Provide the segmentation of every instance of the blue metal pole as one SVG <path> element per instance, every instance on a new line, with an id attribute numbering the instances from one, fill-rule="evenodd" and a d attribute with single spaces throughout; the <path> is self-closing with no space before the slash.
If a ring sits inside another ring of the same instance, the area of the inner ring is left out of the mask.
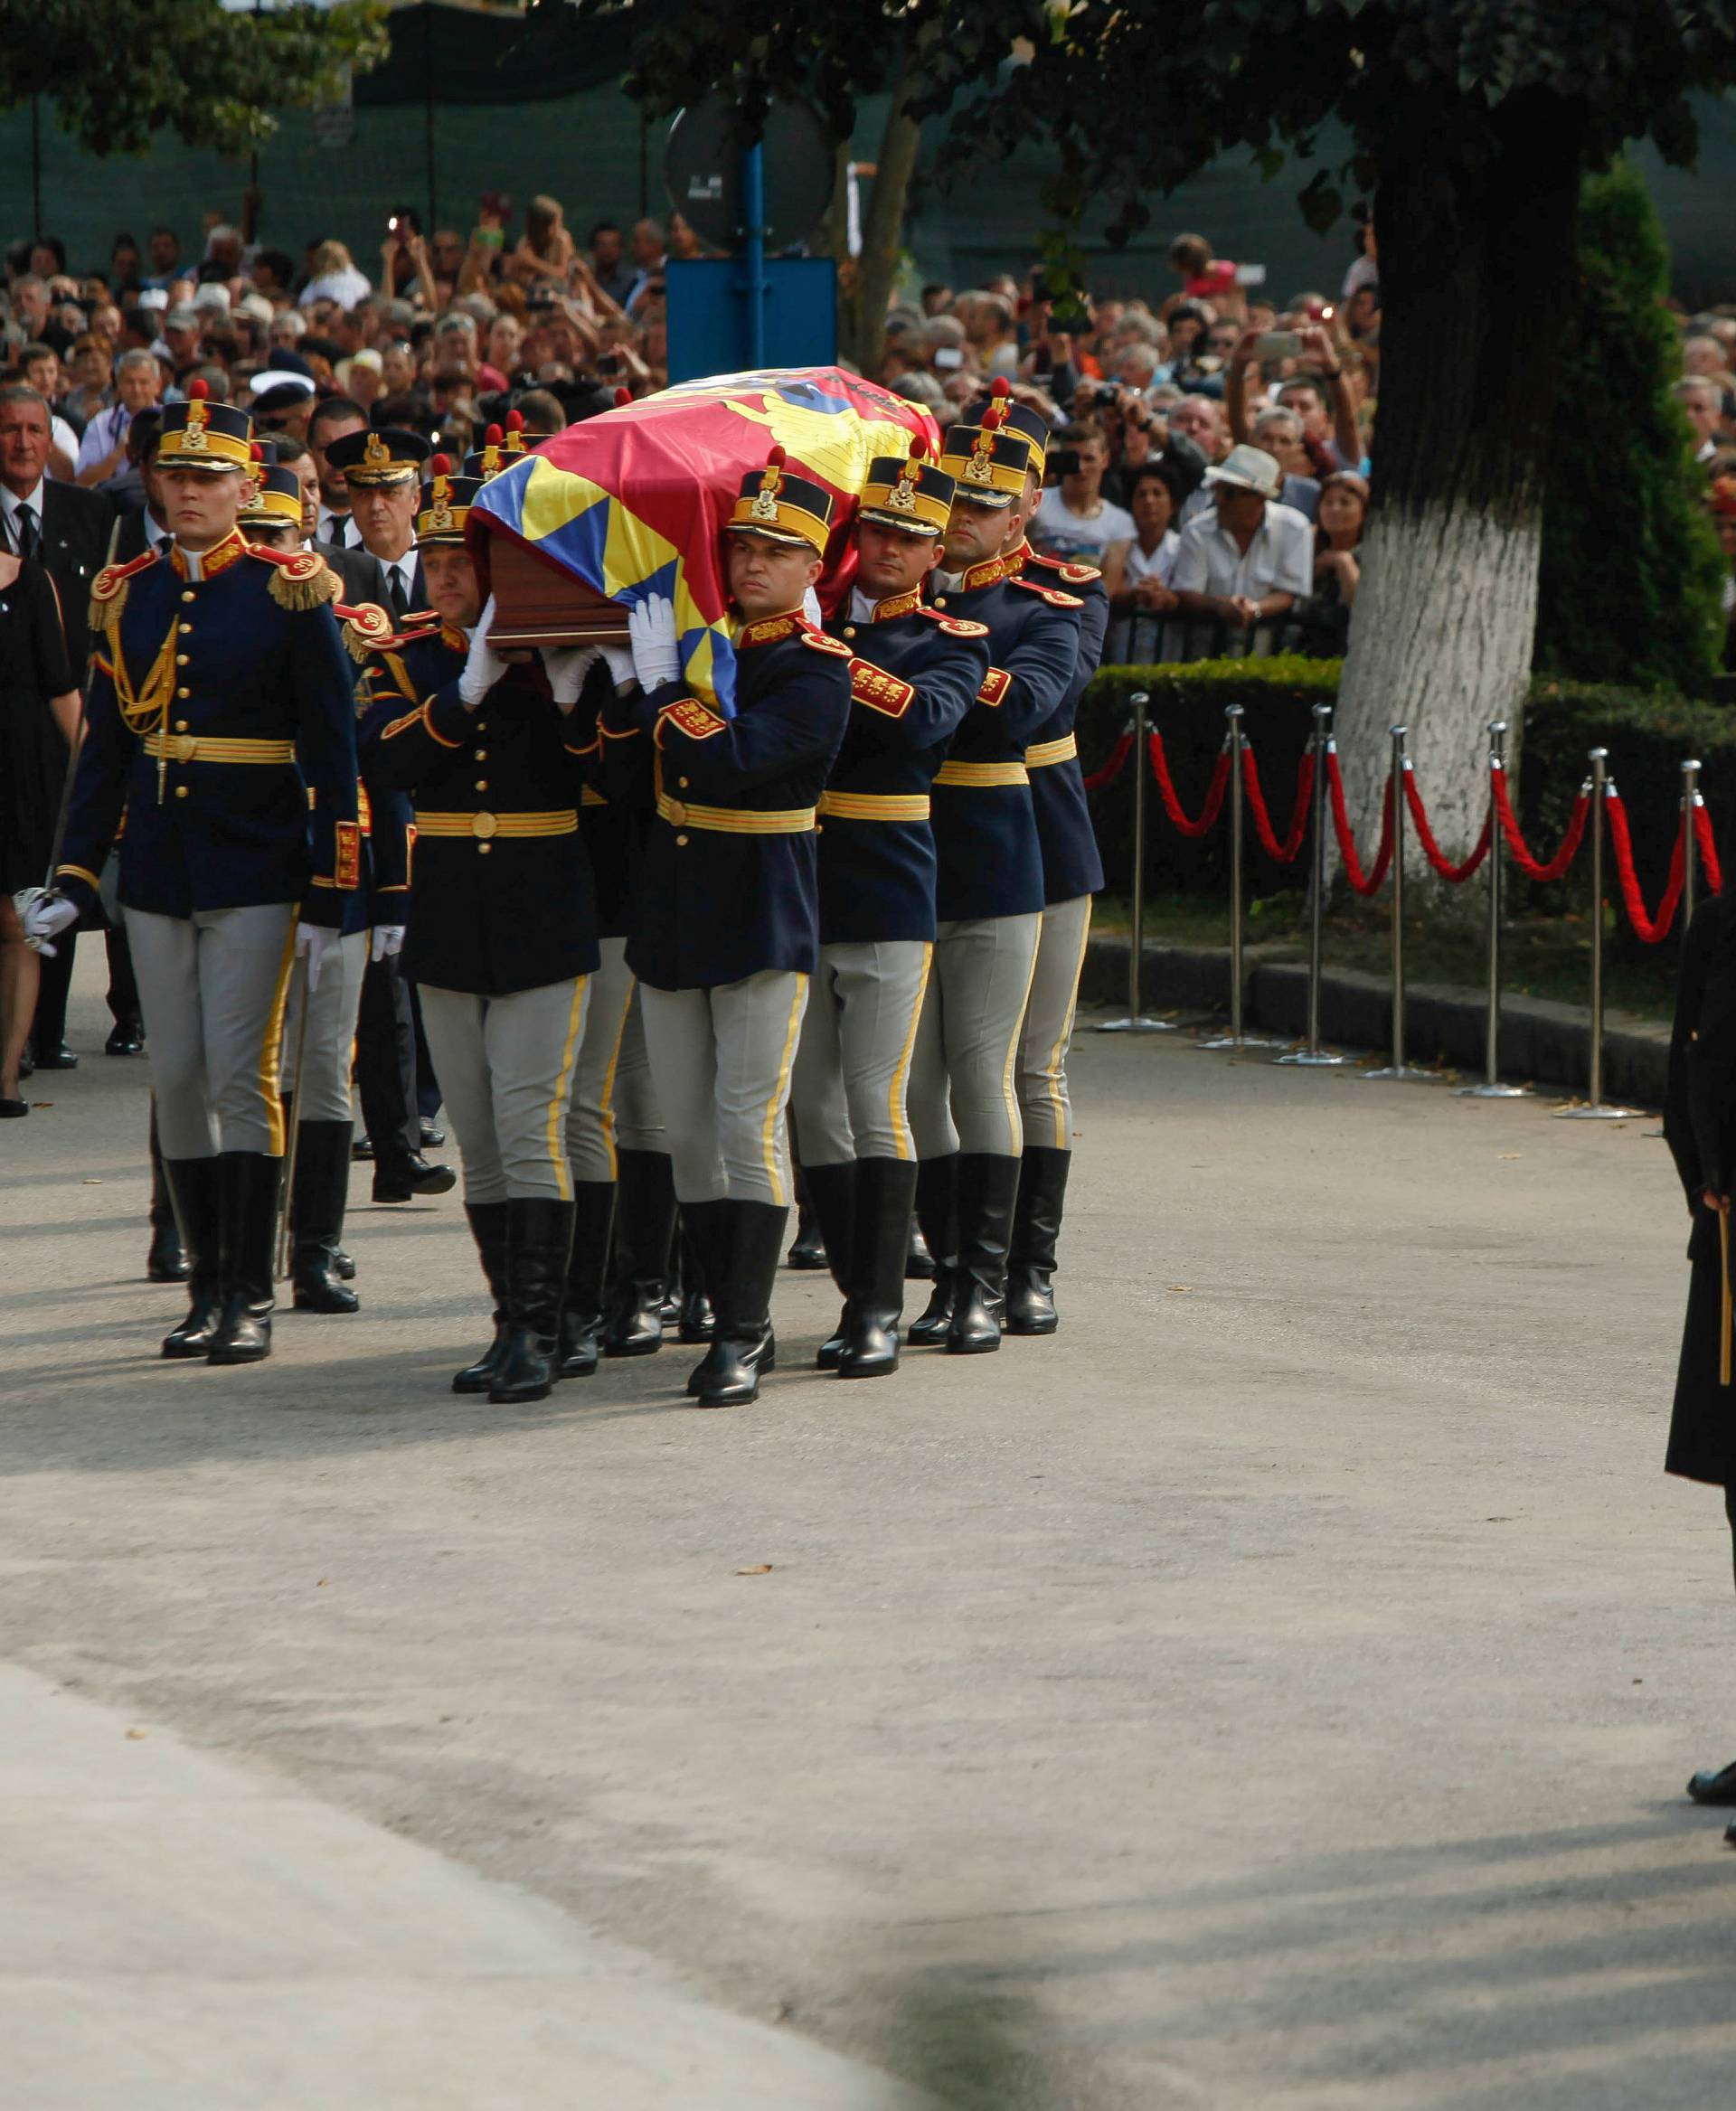
<path id="1" fill-rule="evenodd" d="M 766 365 L 764 236 L 764 190 L 762 146 L 757 143 L 743 149 L 741 160 L 741 192 L 742 215 L 742 290 L 747 301 L 748 367 L 754 371 Z"/>

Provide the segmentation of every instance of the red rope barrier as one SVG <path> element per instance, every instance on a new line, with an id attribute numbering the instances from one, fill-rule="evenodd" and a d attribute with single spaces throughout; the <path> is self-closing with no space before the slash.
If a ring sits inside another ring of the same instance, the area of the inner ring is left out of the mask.
<path id="1" fill-rule="evenodd" d="M 1420 843 L 1433 870 L 1448 883 L 1455 885 L 1466 881 L 1477 871 L 1492 847 L 1494 819 L 1492 810 L 1486 811 L 1482 829 L 1470 854 L 1462 863 L 1453 863 L 1441 853 L 1429 823 L 1410 768 L 1407 762 L 1404 773 L 1404 791 Z"/>
<path id="2" fill-rule="evenodd" d="M 1647 917 L 1633 862 L 1630 834 L 1623 801 L 1613 785 L 1606 792 L 1606 809 L 1620 890 L 1630 923 L 1643 945 L 1656 945 L 1667 935 L 1681 899 L 1685 873 L 1685 830 L 1677 830 L 1666 884 L 1655 918 Z"/>
<path id="3" fill-rule="evenodd" d="M 1347 881 L 1356 894 L 1372 898 L 1382 884 L 1392 855 L 1392 787 L 1390 772 L 1383 799 L 1381 833 L 1373 863 L 1365 874 L 1362 868 L 1349 822 L 1341 771 L 1335 745 L 1328 744 L 1326 751 L 1327 780 L 1334 821 Z"/>
<path id="4" fill-rule="evenodd" d="M 1282 843 L 1277 839 L 1260 786 L 1256 760 L 1251 747 L 1242 746 L 1242 763 L 1244 788 L 1259 840 L 1267 855 L 1278 863 L 1289 863 L 1298 855 L 1306 835 L 1315 777 L 1315 759 L 1311 749 L 1304 753 L 1300 764 L 1295 801 L 1288 831 Z"/>
<path id="5" fill-rule="evenodd" d="M 1512 807 L 1504 769 L 1497 768 L 1491 770 L 1492 795 L 1499 824 L 1515 863 L 1532 880 L 1545 883 L 1561 878 L 1571 863 L 1582 839 L 1591 806 L 1590 792 L 1581 788 L 1560 848 L 1547 862 L 1539 862 L 1526 845 Z"/>
<path id="6" fill-rule="evenodd" d="M 1693 807 L 1694 827 L 1708 889 L 1714 895 L 1722 892 L 1722 873 L 1709 815 L 1703 805 L 1697 803 Z"/>
<path id="7" fill-rule="evenodd" d="M 1118 739 L 1103 767 L 1082 778 L 1086 791 L 1095 791 L 1105 787 L 1118 777 L 1132 749 L 1133 739 L 1131 732 L 1124 731 Z"/>
<path id="8" fill-rule="evenodd" d="M 1147 740 L 1149 762 L 1168 819 L 1180 834 L 1192 840 L 1203 837 L 1217 821 L 1229 779 L 1231 765 L 1227 747 L 1219 752 L 1200 816 L 1193 821 L 1186 815 L 1170 774 L 1161 734 L 1153 728 Z"/>

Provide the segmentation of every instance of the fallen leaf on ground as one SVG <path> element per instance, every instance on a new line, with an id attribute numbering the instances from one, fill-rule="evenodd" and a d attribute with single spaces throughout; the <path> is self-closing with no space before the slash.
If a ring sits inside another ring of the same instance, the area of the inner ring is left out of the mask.
<path id="1" fill-rule="evenodd" d="M 764 1563 L 754 1566 L 740 1569 L 734 1572 L 739 1576 L 755 1576 L 772 1572 L 773 1565 L 769 1563 Z"/>
<path id="2" fill-rule="evenodd" d="M 1167 1286 L 1170 1291 L 1176 1294 L 1192 1294 L 1192 1286 L 1174 1284 Z"/>
<path id="3" fill-rule="evenodd" d="M 147 1730 L 142 1728 L 128 1728 L 125 1734 L 127 1739 L 130 1740 L 140 1740 L 146 1739 L 149 1734 Z"/>

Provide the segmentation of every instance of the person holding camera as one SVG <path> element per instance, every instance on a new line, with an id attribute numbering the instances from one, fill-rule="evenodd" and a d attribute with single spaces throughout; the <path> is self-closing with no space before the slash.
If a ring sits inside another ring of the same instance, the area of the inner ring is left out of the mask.
<path id="1" fill-rule="evenodd" d="M 1029 541 L 1040 553 L 1072 562 L 1099 567 L 1109 543 L 1130 539 L 1136 532 L 1132 516 L 1103 496 L 1102 485 L 1109 465 L 1109 449 L 1100 428 L 1094 423 L 1074 423 L 1062 427 L 1056 436 L 1061 447 L 1049 466 L 1057 480 L 1045 488 L 1029 528 Z"/>

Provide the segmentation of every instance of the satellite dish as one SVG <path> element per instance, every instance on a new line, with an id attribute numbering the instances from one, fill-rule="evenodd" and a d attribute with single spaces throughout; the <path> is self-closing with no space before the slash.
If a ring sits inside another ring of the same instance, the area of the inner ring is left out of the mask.
<path id="1" fill-rule="evenodd" d="M 671 127 L 664 164 L 668 200 L 704 240 L 721 249 L 735 249 L 741 236 L 740 166 L 743 146 L 741 114 L 732 98 L 721 93 L 678 113 Z M 828 208 L 835 184 L 835 148 L 819 115 L 804 103 L 781 101 L 769 108 L 762 137 L 767 249 L 787 248 L 806 239 Z"/>

